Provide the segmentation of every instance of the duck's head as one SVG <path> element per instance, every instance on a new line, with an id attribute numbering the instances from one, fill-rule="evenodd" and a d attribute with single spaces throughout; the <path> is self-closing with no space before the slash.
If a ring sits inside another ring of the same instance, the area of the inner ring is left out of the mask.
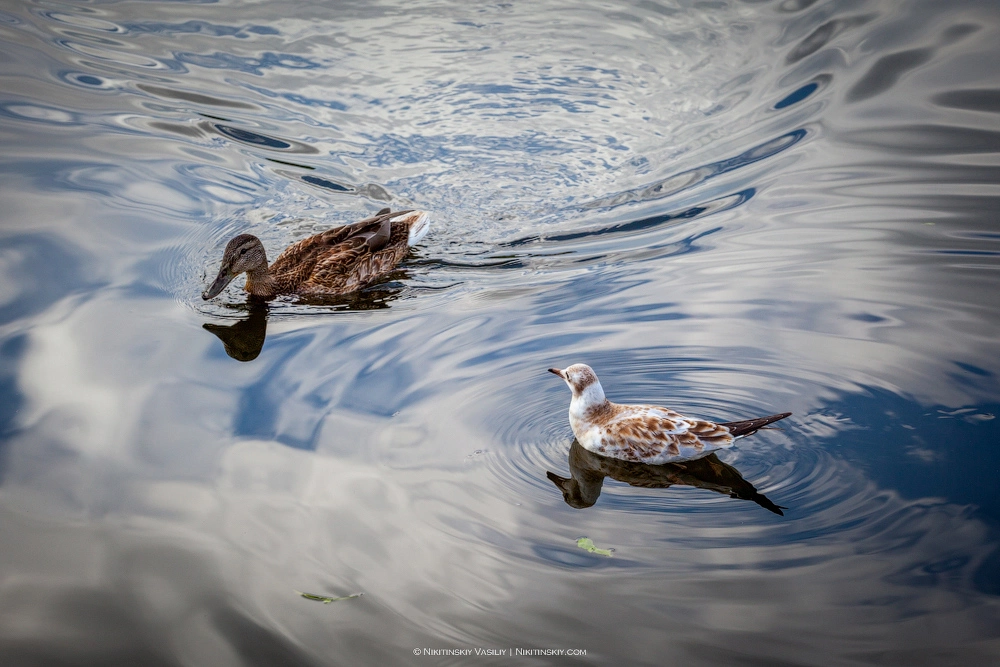
<path id="1" fill-rule="evenodd" d="M 241 273 L 254 271 L 267 267 L 267 260 L 263 245 L 257 237 L 249 234 L 242 234 L 235 237 L 227 244 L 218 275 L 213 283 L 202 295 L 203 299 L 207 300 L 215 297 L 234 279 Z"/>
<path id="2" fill-rule="evenodd" d="M 605 398 L 604 392 L 594 370 L 586 364 L 573 364 L 565 369 L 549 368 L 550 372 L 562 378 L 570 388 L 574 399 L 585 397 L 587 403 L 601 403 Z"/>

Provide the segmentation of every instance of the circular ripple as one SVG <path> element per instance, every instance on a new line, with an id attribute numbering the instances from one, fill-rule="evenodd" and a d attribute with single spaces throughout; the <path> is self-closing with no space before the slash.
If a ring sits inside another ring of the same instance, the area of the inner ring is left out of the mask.
<path id="1" fill-rule="evenodd" d="M 486 458 L 485 465 L 507 492 L 549 504 L 561 496 L 545 473 L 550 471 L 564 477 L 569 476 L 567 458 L 573 438 L 566 415 L 570 394 L 562 382 L 544 372 L 516 374 L 512 369 L 508 378 L 498 379 L 494 370 L 491 385 L 470 393 L 470 405 L 483 401 L 489 393 L 491 405 L 502 407 L 490 411 L 489 426 L 499 444 Z M 729 421 L 771 414 L 785 409 L 784 404 L 762 401 L 755 386 L 787 386 L 795 381 L 776 371 L 753 366 L 737 368 L 707 361 L 689 353 L 680 357 L 677 350 L 672 350 L 658 358 L 653 351 L 619 353 L 616 363 L 592 360 L 599 373 L 610 397 L 621 402 L 639 402 L 668 406 L 690 415 Z M 801 432 L 794 417 L 781 423 L 781 431 L 763 431 L 737 443 L 735 448 L 716 453 L 720 459 L 736 468 L 746 480 L 780 506 L 795 503 L 798 511 L 814 511 L 840 499 L 826 497 L 824 489 L 843 489 L 829 480 L 816 478 L 829 466 L 821 465 L 817 449 L 799 444 L 809 440 L 808 434 Z M 721 495 L 652 488 L 633 487 L 607 478 L 601 496 L 600 505 L 630 510 L 704 512 L 733 510 L 733 501 Z M 736 387 L 730 382 L 735 375 L 744 377 L 748 385 Z M 499 395 L 493 390 L 499 383 L 506 387 Z M 544 368 L 543 359 L 538 359 L 538 368 Z"/>

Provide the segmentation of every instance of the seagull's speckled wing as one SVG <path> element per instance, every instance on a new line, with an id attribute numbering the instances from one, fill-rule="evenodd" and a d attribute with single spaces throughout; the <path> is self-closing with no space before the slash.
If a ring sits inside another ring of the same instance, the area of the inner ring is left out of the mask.
<path id="1" fill-rule="evenodd" d="M 717 449 L 731 446 L 734 439 L 727 428 L 709 421 L 687 418 L 672 410 L 655 406 L 635 405 L 616 405 L 615 413 L 601 423 L 596 423 L 600 436 L 595 449 L 599 453 L 625 460 L 647 463 L 663 463 L 681 459 L 696 457 Z"/>

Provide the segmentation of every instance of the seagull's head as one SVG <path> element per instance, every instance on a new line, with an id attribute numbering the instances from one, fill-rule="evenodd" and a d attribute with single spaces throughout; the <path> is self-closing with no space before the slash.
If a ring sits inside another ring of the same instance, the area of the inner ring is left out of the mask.
<path id="1" fill-rule="evenodd" d="M 591 367 L 585 364 L 573 364 L 565 369 L 549 368 L 550 372 L 562 378 L 570 388 L 574 399 L 583 397 L 587 398 L 587 403 L 604 401 L 604 393 L 596 374 Z"/>

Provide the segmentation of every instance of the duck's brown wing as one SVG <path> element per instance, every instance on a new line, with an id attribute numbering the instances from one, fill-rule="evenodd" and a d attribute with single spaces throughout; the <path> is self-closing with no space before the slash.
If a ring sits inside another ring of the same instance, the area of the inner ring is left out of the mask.
<path id="1" fill-rule="evenodd" d="M 375 252 L 371 250 L 371 237 L 357 236 L 339 245 L 317 262 L 304 287 L 308 291 L 332 293 L 347 293 L 361 288 L 395 267 L 406 253 L 407 246 L 397 244 L 389 245 Z"/>
<path id="2" fill-rule="evenodd" d="M 342 294 L 359 289 L 396 265 L 406 253 L 406 241 L 408 230 L 405 224 L 392 224 L 391 220 L 408 211 L 390 213 L 384 209 L 374 217 L 332 229 L 299 241 L 283 251 L 268 269 L 288 290 L 304 293 Z"/>
<path id="3" fill-rule="evenodd" d="M 391 234 L 391 223 L 389 217 L 385 216 L 377 226 L 373 225 L 371 229 L 367 229 L 348 238 L 351 240 L 358 239 L 362 239 L 370 253 L 375 253 L 382 249 L 389 242 Z"/>
<path id="4" fill-rule="evenodd" d="M 379 215 L 347 225 L 331 229 L 311 237 L 316 239 L 319 244 L 329 246 L 337 245 L 355 236 L 369 232 L 381 225 L 383 221 L 388 219 L 388 215 Z"/>
<path id="5" fill-rule="evenodd" d="M 332 229 L 312 237 L 317 239 L 320 243 L 331 246 L 336 245 L 356 236 L 373 236 L 372 232 L 378 233 L 381 244 L 379 248 L 388 242 L 391 228 L 390 218 L 396 218 L 412 211 L 406 210 L 392 212 L 387 208 L 383 208 L 374 216 L 357 222 Z"/>
<path id="6" fill-rule="evenodd" d="M 299 281 L 304 280 L 314 272 L 318 263 L 334 256 L 339 256 L 345 249 L 343 245 L 347 243 L 347 249 L 353 249 L 356 244 L 346 242 L 360 238 L 371 252 L 377 252 L 389 242 L 392 232 L 389 214 L 381 213 L 377 216 L 348 225 L 335 228 L 303 239 L 286 248 L 268 268 L 272 275 L 293 275 L 298 276 Z"/>
<path id="7" fill-rule="evenodd" d="M 330 293 L 346 293 L 357 289 L 362 283 L 357 279 L 357 275 L 368 273 L 367 266 L 373 256 L 364 238 L 352 238 L 326 250 L 316 262 L 303 286 L 303 291 L 314 291 Z"/>

